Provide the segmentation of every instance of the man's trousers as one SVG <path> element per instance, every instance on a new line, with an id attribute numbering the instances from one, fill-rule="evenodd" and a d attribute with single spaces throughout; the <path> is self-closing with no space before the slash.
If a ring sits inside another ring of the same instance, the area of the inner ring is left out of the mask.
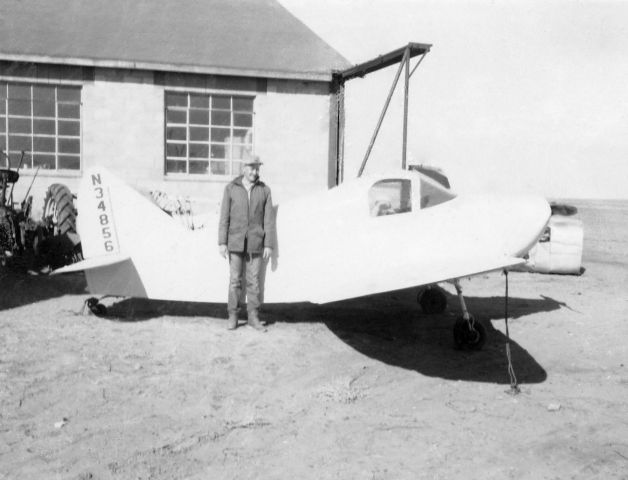
<path id="1" fill-rule="evenodd" d="M 263 259 L 262 254 L 252 254 L 241 252 L 229 252 L 230 272 L 230 276 L 228 298 L 228 313 L 231 314 L 237 313 L 239 300 L 241 298 L 242 290 L 243 268 L 246 272 L 245 276 L 246 284 L 247 308 L 249 314 L 252 312 L 257 313 L 260 305 L 260 284 L 259 280 L 261 267 Z"/>

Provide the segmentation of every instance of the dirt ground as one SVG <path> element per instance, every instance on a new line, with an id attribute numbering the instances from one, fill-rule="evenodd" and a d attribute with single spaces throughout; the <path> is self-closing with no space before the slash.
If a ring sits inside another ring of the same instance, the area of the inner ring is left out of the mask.
<path id="1" fill-rule="evenodd" d="M 448 286 L 450 309 L 444 315 L 424 316 L 415 303 L 416 289 L 325 305 L 269 305 L 262 316 L 271 323 L 265 335 L 248 328 L 227 332 L 223 305 L 105 299 L 111 313 L 107 319 L 79 313 L 87 295 L 83 276 L 31 277 L 17 270 L 0 270 L 0 479 L 477 479 L 628 479 L 628 294 L 628 202 L 575 202 L 585 223 L 584 276 L 553 276 L 525 273 L 510 273 L 510 328 L 513 366 L 523 392 L 509 396 L 503 313 L 504 276 L 494 273 L 463 282 L 469 308 L 490 331 L 486 347 L 478 352 L 453 350 L 452 325 L 460 307 Z"/>

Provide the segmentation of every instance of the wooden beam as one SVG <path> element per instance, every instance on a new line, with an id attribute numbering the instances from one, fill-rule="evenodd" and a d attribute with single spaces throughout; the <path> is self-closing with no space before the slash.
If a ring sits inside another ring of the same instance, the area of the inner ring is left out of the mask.
<path id="1" fill-rule="evenodd" d="M 371 60 L 354 66 L 346 70 L 336 73 L 342 82 L 359 77 L 363 77 L 369 73 L 382 69 L 400 62 L 402 59 L 407 48 L 410 53 L 410 58 L 420 55 L 423 55 L 430 51 L 432 44 L 409 43 L 408 45 L 400 48 Z"/>

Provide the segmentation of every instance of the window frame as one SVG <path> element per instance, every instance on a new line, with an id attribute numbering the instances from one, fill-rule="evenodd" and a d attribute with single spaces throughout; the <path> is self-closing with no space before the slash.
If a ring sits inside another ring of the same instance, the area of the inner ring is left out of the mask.
<path id="1" fill-rule="evenodd" d="M 80 173 L 83 166 L 82 158 L 83 154 L 83 87 L 82 83 L 57 81 L 38 82 L 31 79 L 27 81 L 17 80 L 0 77 L 0 103 L 3 107 L 0 111 L 0 117 L 4 123 L 4 130 L 0 131 L 1 142 L 0 147 L 11 157 L 20 156 L 23 150 L 25 154 L 25 161 L 21 166 L 25 173 L 37 170 L 58 174 Z M 11 101 L 28 103 L 29 112 L 11 113 Z M 28 87 L 28 98 L 23 99 L 19 97 L 11 98 L 11 88 Z M 28 139 L 28 148 L 13 149 L 11 143 L 12 139 L 20 138 Z M 63 141 L 76 142 L 77 152 L 70 152 L 62 151 Z M 54 99 L 37 98 L 42 92 L 35 89 L 53 89 Z M 77 91 L 76 99 L 64 99 L 59 95 L 65 89 Z M 76 134 L 60 133 L 61 129 L 75 123 L 79 125 Z M 48 167 L 46 163 L 36 165 L 37 157 L 42 158 L 45 156 L 52 157 L 53 167 Z M 54 122 L 53 132 L 37 131 L 37 123 L 40 127 L 49 122 Z M 42 112 L 39 108 L 45 103 L 53 103 L 55 112 Z M 61 116 L 62 107 L 77 109 L 76 115 Z M 11 131 L 11 125 L 22 121 L 25 131 Z M 48 140 L 54 145 L 54 150 L 37 148 L 38 141 L 40 146 Z M 60 167 L 60 162 L 67 161 L 77 162 L 77 168 Z M 8 166 L 8 160 L 4 158 L 0 160 L 2 167 Z M 18 166 L 12 162 L 11 167 Z"/>
<path id="2" fill-rule="evenodd" d="M 251 157 L 255 155 L 255 104 L 256 94 L 238 91 L 219 91 L 181 87 L 168 87 L 164 89 L 163 106 L 164 117 L 163 166 L 164 178 L 198 180 L 223 180 L 232 178 L 241 172 L 242 162 L 249 157 L 245 155 L 246 149 Z M 207 112 L 207 123 L 192 123 L 190 113 L 197 111 Z M 229 112 L 229 125 L 212 122 L 213 114 Z M 185 123 L 169 121 L 169 112 L 185 112 Z M 184 145 L 185 155 L 169 155 L 169 145 Z M 185 105 L 171 105 L 168 98 L 175 95 L 186 96 Z M 168 161 L 184 163 L 185 171 L 168 171 Z M 234 102 L 239 99 L 250 101 L 250 110 L 236 109 Z M 200 172 L 191 171 L 190 162 L 206 163 L 206 171 Z M 191 146 L 206 147 L 206 156 L 191 155 Z M 228 134 L 219 141 L 212 138 L 212 130 L 228 130 Z M 185 139 L 169 138 L 173 128 L 184 130 Z M 236 125 L 236 117 L 239 114 L 248 116 L 250 125 Z M 229 98 L 229 108 L 215 107 L 215 99 Z M 212 147 L 218 148 L 222 147 L 227 154 L 223 157 L 212 157 Z M 224 163 L 224 173 L 212 172 L 212 162 Z M 201 97 L 207 106 L 192 106 L 193 97 Z M 191 138 L 195 130 L 197 134 L 203 130 L 207 132 L 206 138 Z M 235 138 L 245 138 L 250 135 L 250 140 L 241 142 L 234 141 Z M 245 134 L 241 137 L 235 137 L 233 132 L 239 130 Z M 239 157 L 234 154 L 234 148 L 242 148 Z"/>
<path id="3" fill-rule="evenodd" d="M 414 210 L 414 191 L 415 187 L 414 183 L 411 179 L 395 177 L 380 179 L 371 184 L 367 192 L 367 196 L 369 216 L 372 218 L 410 213 Z M 397 197 L 399 205 L 395 208 Z"/>

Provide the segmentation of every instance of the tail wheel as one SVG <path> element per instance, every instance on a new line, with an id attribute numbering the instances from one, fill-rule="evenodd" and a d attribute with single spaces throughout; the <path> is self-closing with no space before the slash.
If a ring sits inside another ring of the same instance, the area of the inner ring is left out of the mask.
<path id="1" fill-rule="evenodd" d="M 90 311 L 96 316 L 103 317 L 107 315 L 107 309 L 104 305 L 100 303 L 98 299 L 94 297 L 89 297 L 85 302 Z"/>
<path id="2" fill-rule="evenodd" d="M 46 194 L 44 202 L 43 219 L 44 224 L 49 225 L 52 229 L 54 235 L 62 235 L 68 233 L 76 233 L 76 212 L 73 203 L 73 197 L 71 192 L 65 185 L 59 184 L 52 184 L 49 188 Z"/>

